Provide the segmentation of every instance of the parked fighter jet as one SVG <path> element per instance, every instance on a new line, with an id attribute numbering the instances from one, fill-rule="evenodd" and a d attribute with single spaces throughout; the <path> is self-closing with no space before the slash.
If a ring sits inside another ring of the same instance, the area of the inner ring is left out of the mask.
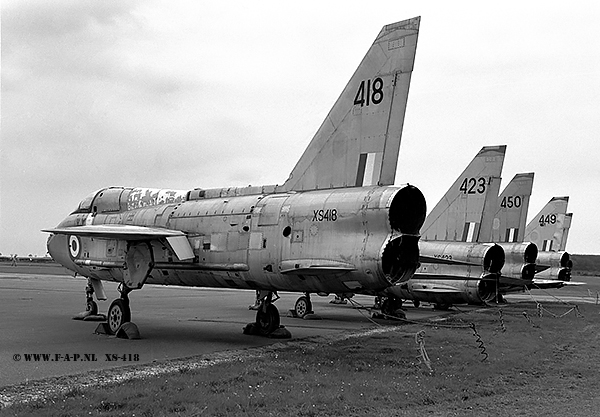
<path id="1" fill-rule="evenodd" d="M 553 197 L 532 219 L 527 225 L 524 238 L 536 244 L 543 251 L 548 251 L 565 250 L 561 248 L 565 231 L 564 227 L 569 198 L 567 195 L 560 197 Z M 570 227 L 570 221 L 568 221 L 568 227 Z"/>
<path id="2" fill-rule="evenodd" d="M 569 254 L 538 251 L 537 245 L 523 240 L 529 201 L 532 192 L 534 173 L 517 174 L 496 200 L 493 193 L 483 196 L 483 201 L 468 202 L 457 199 L 457 193 L 451 193 L 465 176 L 464 172 L 428 216 L 422 229 L 422 239 L 419 244 L 423 264 L 412 279 L 389 288 L 384 292 L 400 299 L 413 300 L 416 306 L 422 301 L 434 303 L 437 308 L 446 308 L 453 304 L 481 304 L 497 299 L 508 292 L 521 291 L 526 287 L 535 288 L 560 288 L 570 276 Z M 552 200 L 534 219 L 544 219 L 537 222 L 540 227 L 560 222 L 559 231 L 546 227 L 544 236 L 553 237 L 558 242 L 564 234 L 562 216 L 559 209 L 566 211 L 566 206 Z M 393 311 L 402 304 L 396 300 L 383 300 L 382 308 L 386 314 L 393 315 Z M 427 264 L 425 259 L 430 253 L 448 260 L 448 265 Z M 493 262 L 492 254 L 500 259 L 501 248 L 504 255 L 501 274 L 490 270 L 491 265 L 499 266 L 499 261 Z M 489 200 L 497 201 L 491 223 L 486 221 L 485 210 L 489 210 Z M 462 221 L 452 223 L 452 218 L 461 219 L 469 215 L 473 222 L 465 222 L 464 229 L 460 228 Z M 441 242 L 424 240 L 426 236 L 434 239 L 441 235 L 451 241 Z M 492 161 L 489 168 L 493 170 L 502 169 Z M 533 221 L 528 227 L 532 235 L 535 228 Z M 433 235 L 427 233 L 434 228 L 438 231 Z M 435 218 L 443 219 L 436 226 Z M 483 262 L 472 261 L 483 258 Z M 467 261 L 471 261 L 471 266 L 467 267 Z M 486 238 L 491 235 L 491 242 Z M 462 236 L 462 243 L 457 237 Z"/>
<path id="3" fill-rule="evenodd" d="M 506 146 L 490 146 L 482 148 L 453 184 L 427 217 L 421 231 L 422 238 L 419 244 L 421 264 L 414 277 L 407 281 L 388 288 L 385 292 L 386 298 L 381 303 L 382 313 L 393 316 L 404 300 L 413 300 L 417 306 L 420 301 L 434 302 L 438 308 L 446 308 L 452 304 L 471 303 L 480 304 L 492 300 L 496 295 L 498 284 L 505 261 L 505 254 L 503 248 L 493 243 L 478 243 L 491 241 L 492 225 L 496 211 L 497 198 Z"/>
<path id="4" fill-rule="evenodd" d="M 50 233 L 47 248 L 54 259 L 69 269 L 88 278 L 98 300 L 105 298 L 101 281 L 118 281 L 121 296 L 107 309 L 110 332 L 117 332 L 121 325 L 131 319 L 129 292 L 148 284 L 156 284 L 263 290 L 264 294 L 253 327 L 262 334 L 270 334 L 280 327 L 279 314 L 271 295 L 276 291 L 335 293 L 353 292 L 374 293 L 411 277 L 418 266 L 418 234 L 427 213 L 422 192 L 410 185 L 393 187 L 410 80 L 414 62 L 420 17 L 384 26 L 332 109 L 283 185 L 234 188 L 178 190 L 125 187 L 109 187 L 94 192 L 82 200 L 78 207 L 55 228 L 43 230 Z M 97 308 L 95 301 L 89 300 L 88 307 L 91 311 Z"/>
<path id="5" fill-rule="evenodd" d="M 565 252 L 566 245 L 569 229 L 571 225 L 572 213 L 567 213 L 569 196 L 563 196 L 561 197 L 553 197 L 530 222 L 527 226 L 525 233 L 525 239 L 528 239 L 537 244 L 541 249 L 538 255 L 538 264 L 544 269 L 536 274 L 537 278 L 551 280 L 570 281 L 571 277 L 572 263 L 569 253 Z"/>

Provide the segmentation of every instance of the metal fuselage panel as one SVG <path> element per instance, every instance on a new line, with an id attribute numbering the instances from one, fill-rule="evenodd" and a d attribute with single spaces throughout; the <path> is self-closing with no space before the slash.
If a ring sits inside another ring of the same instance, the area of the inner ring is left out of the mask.
<path id="1" fill-rule="evenodd" d="M 140 193 L 133 189 L 124 189 L 123 193 L 111 192 L 121 203 L 106 202 L 111 210 L 95 205 L 91 213 L 72 213 L 58 227 L 69 227 L 87 224 L 100 225 L 107 224 L 155 227 L 184 231 L 196 258 L 184 262 L 180 261 L 163 239 L 148 240 L 155 266 L 146 282 L 151 284 L 320 292 L 377 291 L 390 285 L 381 265 L 382 253 L 386 243 L 403 234 L 390 225 L 390 206 L 402 187 L 363 187 L 357 188 L 321 190 L 293 193 L 244 195 L 190 199 L 182 200 L 180 192 L 173 192 L 170 199 L 150 199 L 148 203 L 140 203 Z M 122 282 L 124 265 L 129 244 L 126 240 L 78 236 L 77 251 L 72 250 L 69 235 L 53 234 L 48 241 L 49 252 L 59 263 L 83 276 Z M 330 271 L 322 274 L 285 271 L 286 261 L 309 260 L 314 263 L 335 261 L 354 266 L 348 270 Z M 426 208 L 419 190 L 417 208 L 403 224 L 411 224 L 409 233 L 416 233 L 422 223 Z M 127 193 L 136 193 L 136 204 L 127 204 Z"/>

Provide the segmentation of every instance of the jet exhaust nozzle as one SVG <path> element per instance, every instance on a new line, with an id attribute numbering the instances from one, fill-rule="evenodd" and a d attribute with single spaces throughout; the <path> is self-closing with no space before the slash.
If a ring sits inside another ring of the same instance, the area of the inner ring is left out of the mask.
<path id="1" fill-rule="evenodd" d="M 495 244 L 488 247 L 485 251 L 483 259 L 483 269 L 487 272 L 494 274 L 500 274 L 501 271 L 505 263 L 505 254 L 504 249 L 500 246 Z"/>
<path id="2" fill-rule="evenodd" d="M 421 236 L 417 235 L 410 235 L 406 234 L 397 237 L 388 242 L 385 247 L 382 256 L 382 269 L 391 285 L 401 282 L 405 282 L 412 277 L 417 269 L 420 265 L 419 260 L 419 253 L 418 242 Z"/>

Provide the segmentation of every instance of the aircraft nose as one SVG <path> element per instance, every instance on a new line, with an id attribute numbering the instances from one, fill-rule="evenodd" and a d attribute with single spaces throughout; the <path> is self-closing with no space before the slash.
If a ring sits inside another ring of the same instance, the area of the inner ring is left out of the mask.
<path id="1" fill-rule="evenodd" d="M 68 268 L 73 269 L 74 265 L 69 255 L 68 251 L 68 247 L 67 236 L 59 234 L 52 234 L 48 237 L 47 244 L 47 250 L 50 255 L 55 261 Z"/>
<path id="2" fill-rule="evenodd" d="M 52 234 L 51 233 L 48 237 L 46 245 L 48 254 L 53 258 L 56 251 L 56 238 L 55 240 L 56 235 Z"/>

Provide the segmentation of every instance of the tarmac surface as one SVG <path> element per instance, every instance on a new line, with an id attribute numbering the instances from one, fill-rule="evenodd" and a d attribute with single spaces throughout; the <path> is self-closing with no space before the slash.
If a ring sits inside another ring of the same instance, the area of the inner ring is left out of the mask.
<path id="1" fill-rule="evenodd" d="M 0 264 L 0 312 L 2 319 L 0 342 L 0 387 L 51 377 L 85 373 L 92 370 L 114 368 L 126 365 L 151 363 L 179 358 L 272 345 L 283 340 L 241 334 L 246 324 L 254 321 L 255 313 L 247 308 L 254 300 L 254 292 L 242 290 L 171 287 L 149 285 L 130 293 L 132 320 L 138 327 L 142 338 L 138 340 L 119 339 L 113 336 L 94 334 L 99 322 L 71 320 L 73 316 L 85 309 L 85 295 L 86 279 L 69 277 L 64 269 L 46 269 L 51 275 L 42 274 L 37 269 L 30 273 L 22 266 L 7 270 Z M 281 298 L 276 302 L 281 316 L 281 323 L 292 333 L 292 340 L 367 330 L 383 326 L 396 326 L 398 321 L 372 320 L 367 310 L 354 308 L 352 304 L 338 305 L 328 303 L 333 297 L 312 296 L 313 308 L 322 320 L 304 320 L 285 316 L 300 294 L 294 293 L 280 293 Z M 600 278 L 587 278 L 593 286 L 569 287 L 549 292 L 534 291 L 536 299 L 555 301 L 565 297 L 586 302 L 595 302 L 600 288 Z M 408 320 L 426 320 L 449 313 L 437 311 L 426 305 L 417 309 L 406 303 L 406 314 Z M 112 300 L 118 297 L 117 283 L 104 282 L 104 286 L 109 300 L 99 303 L 99 311 L 105 313 Z M 373 297 L 354 296 L 354 301 L 367 307 L 372 306 Z M 506 300 L 531 300 L 531 294 L 508 295 Z M 31 354 L 47 354 L 46 361 L 40 356 L 37 361 Z M 465 311 L 476 307 L 461 306 L 460 310 Z"/>
<path id="2" fill-rule="evenodd" d="M 72 320 L 73 316 L 85 309 L 85 295 L 86 279 L 60 275 L 25 274 L 0 272 L 0 314 L 2 318 L 0 345 L 0 387 L 49 377 L 66 375 L 127 365 L 148 363 L 217 352 L 264 346 L 277 343 L 283 340 L 241 334 L 243 327 L 255 319 L 255 312 L 248 309 L 255 296 L 254 291 L 160 286 L 148 285 L 129 294 L 133 321 L 138 327 L 142 338 L 138 340 L 119 339 L 113 336 L 94 334 L 99 322 Z M 292 340 L 327 334 L 338 334 L 375 328 L 379 326 L 398 325 L 397 321 L 379 320 L 374 323 L 367 311 L 347 305 L 336 305 L 328 303 L 333 297 L 312 296 L 313 309 L 322 320 L 305 320 L 285 316 L 300 294 L 292 293 L 280 293 L 281 298 L 276 302 L 281 316 L 281 323 L 292 333 Z M 100 312 L 106 313 L 111 301 L 118 297 L 117 284 L 105 281 L 104 285 L 108 301 L 98 303 Z M 440 312 L 427 308 L 407 310 L 407 318 L 416 320 L 439 316 Z M 353 300 L 370 307 L 374 297 L 356 296 Z M 49 360 L 28 358 L 28 354 L 49 354 Z M 83 361 L 91 357 L 96 361 Z"/>

